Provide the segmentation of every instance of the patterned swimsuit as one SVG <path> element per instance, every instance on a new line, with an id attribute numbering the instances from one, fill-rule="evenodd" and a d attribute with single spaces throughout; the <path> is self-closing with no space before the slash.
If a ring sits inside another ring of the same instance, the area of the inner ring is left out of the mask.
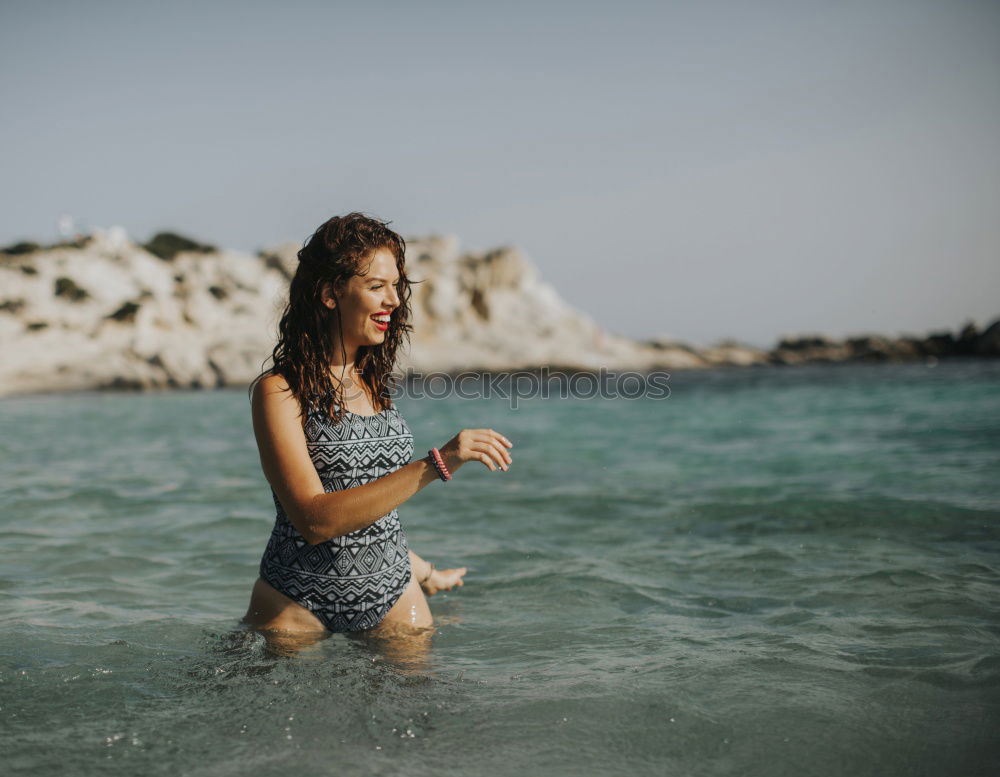
<path id="1" fill-rule="evenodd" d="M 363 529 L 310 546 L 290 521 L 272 489 L 277 514 L 274 527 L 260 564 L 260 576 L 274 588 L 313 613 L 332 632 L 361 631 L 378 625 L 408 586 L 411 573 L 407 542 L 395 509 Z M 413 436 L 399 411 L 393 406 L 371 417 L 345 411 L 341 424 L 336 424 L 323 412 L 310 407 L 304 428 L 309 454 L 327 493 L 366 484 L 401 468 L 413 458 Z"/>

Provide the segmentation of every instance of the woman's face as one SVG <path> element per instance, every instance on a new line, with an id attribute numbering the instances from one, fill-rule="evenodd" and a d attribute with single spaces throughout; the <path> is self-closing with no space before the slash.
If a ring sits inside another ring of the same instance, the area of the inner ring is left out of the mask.
<path id="1" fill-rule="evenodd" d="M 358 347 L 379 345 L 384 341 L 390 316 L 400 303 L 398 291 L 399 276 L 394 255 L 385 248 L 375 251 L 368 267 L 362 266 L 363 275 L 352 276 L 335 301 L 331 295 L 329 285 L 323 290 L 323 304 L 332 309 L 339 305 L 341 323 L 343 327 L 343 339 L 348 358 L 354 358 Z M 332 319 L 336 328 L 336 316 Z"/>

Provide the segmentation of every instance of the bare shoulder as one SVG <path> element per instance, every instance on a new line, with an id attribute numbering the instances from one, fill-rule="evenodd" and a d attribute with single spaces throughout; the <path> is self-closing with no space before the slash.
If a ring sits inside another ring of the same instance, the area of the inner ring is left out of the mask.
<path id="1" fill-rule="evenodd" d="M 271 373 L 265 376 L 256 382 L 253 393 L 254 400 L 259 401 L 270 395 L 278 393 L 289 394 L 291 393 L 287 382 L 283 376 Z"/>
<path id="2" fill-rule="evenodd" d="M 252 404 L 256 407 L 264 404 L 283 403 L 290 403 L 298 408 L 300 404 L 283 376 L 276 374 L 268 374 L 259 380 L 254 386 L 252 397 Z"/>
<path id="3" fill-rule="evenodd" d="M 298 399 L 290 389 L 284 377 L 276 374 L 269 374 L 258 381 L 254 386 L 251 402 L 252 413 L 255 423 L 267 419 L 268 423 L 282 426 L 294 424 L 300 426 L 302 422 L 303 413 Z"/>

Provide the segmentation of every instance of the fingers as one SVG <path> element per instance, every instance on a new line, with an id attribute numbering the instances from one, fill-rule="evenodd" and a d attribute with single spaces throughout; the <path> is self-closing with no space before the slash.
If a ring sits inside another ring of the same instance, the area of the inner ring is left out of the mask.
<path id="1" fill-rule="evenodd" d="M 492 471 L 496 471 L 497 468 L 490 457 L 487 452 L 482 452 L 474 458 L 479 461 L 480 461 Z M 477 447 L 472 449 L 475 451 L 482 451 L 482 448 Z"/>
<path id="2" fill-rule="evenodd" d="M 506 469 L 512 462 L 512 458 L 502 443 L 496 440 L 490 440 L 488 443 L 495 452 L 500 457 L 500 461 L 507 465 L 503 468 Z"/>
<path id="3" fill-rule="evenodd" d="M 443 569 L 435 570 L 431 579 L 426 584 L 421 586 L 427 596 L 432 596 L 438 592 L 464 586 L 464 582 L 462 579 L 467 570 L 465 567 L 454 569 Z"/>
<path id="4" fill-rule="evenodd" d="M 493 472 L 499 468 L 507 472 L 512 463 L 512 458 L 508 450 L 514 444 L 504 436 L 491 429 L 464 429 L 441 450 L 446 459 L 452 459 L 452 468 L 456 468 L 464 461 L 479 461 Z"/>
<path id="5" fill-rule="evenodd" d="M 506 462 L 500 454 L 495 449 L 485 443 L 480 443 L 471 447 L 478 455 L 475 457 L 494 472 L 498 467 L 507 472 L 508 467 Z"/>
<path id="6" fill-rule="evenodd" d="M 501 442 L 507 447 L 509 448 L 513 445 L 511 441 L 500 433 L 498 433 L 491 429 L 487 429 L 486 432 L 492 435 Z"/>
<path id="7" fill-rule="evenodd" d="M 453 569 L 443 570 L 442 573 L 446 578 L 446 582 L 439 588 L 450 590 L 452 587 L 456 586 L 460 587 L 464 585 L 462 578 L 466 571 L 464 567 L 460 569 Z"/>
<path id="8" fill-rule="evenodd" d="M 491 429 L 479 430 L 485 434 L 503 448 L 512 448 L 513 444 L 503 435 Z"/>
<path id="9" fill-rule="evenodd" d="M 481 429 L 473 430 L 474 436 L 474 443 L 471 447 L 472 450 L 488 456 L 492 461 L 487 461 L 483 456 L 477 457 L 493 471 L 497 470 L 493 462 L 506 472 L 512 463 L 512 458 L 506 449 L 513 446 L 508 439 L 491 429 Z"/>

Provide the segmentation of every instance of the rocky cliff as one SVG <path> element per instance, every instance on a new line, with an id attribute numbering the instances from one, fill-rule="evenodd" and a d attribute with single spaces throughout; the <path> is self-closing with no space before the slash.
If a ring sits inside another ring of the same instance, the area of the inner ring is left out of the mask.
<path id="1" fill-rule="evenodd" d="M 299 246 L 291 243 L 253 255 L 215 249 L 180 239 L 158 238 L 143 246 L 130 241 L 122 230 L 113 229 L 47 248 L 22 243 L 0 253 L 0 394 L 108 388 L 209 387 L 246 384 L 260 369 L 275 343 L 276 326 Z M 412 239 L 408 249 L 408 275 L 423 282 L 413 286 L 414 338 L 399 366 L 410 371 L 500 370 L 553 364 L 582 369 L 666 366 L 679 368 L 704 365 L 704 361 L 684 346 L 660 348 L 607 334 L 589 318 L 568 306 L 516 249 L 504 248 L 482 254 L 461 253 L 455 238 Z"/>
<path id="2" fill-rule="evenodd" d="M 300 246 L 288 243 L 253 255 L 217 249 L 167 234 L 140 246 L 115 228 L 51 247 L 18 244 L 0 252 L 0 394 L 108 388 L 209 387 L 245 384 L 257 374 L 274 344 L 277 321 Z M 412 372 L 521 369 L 548 366 L 575 370 L 620 369 L 681 369 L 728 365 L 781 364 L 852 359 L 891 359 L 1000 354 L 1000 321 L 981 333 L 968 327 L 956 338 L 949 334 L 896 340 L 873 337 L 837 342 L 820 337 L 783 340 L 771 353 L 730 342 L 699 350 L 673 341 L 638 342 L 606 332 L 590 318 L 569 306 L 515 247 L 477 253 L 462 252 L 454 237 L 429 237 L 408 240 L 408 275 L 418 282 L 413 289 L 414 335 L 399 367 Z"/>

